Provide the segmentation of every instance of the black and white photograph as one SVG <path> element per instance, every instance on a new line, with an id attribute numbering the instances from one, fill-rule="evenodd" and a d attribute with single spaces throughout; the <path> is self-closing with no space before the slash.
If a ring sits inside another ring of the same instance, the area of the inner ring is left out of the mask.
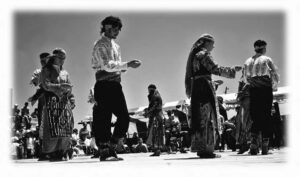
<path id="1" fill-rule="evenodd" d="M 5 165 L 5 176 L 50 176 L 65 175 L 70 176 L 199 176 L 203 175 L 216 176 L 295 176 L 296 165 L 300 163 L 299 156 L 298 99 L 298 81 L 297 48 L 299 5 L 292 1 L 283 5 L 278 1 L 247 1 L 243 3 L 235 1 L 220 1 L 214 0 L 210 2 L 182 1 L 141 2 L 135 1 L 122 2 L 118 1 L 81 2 L 63 1 L 43 2 L 29 1 L 30 3 L 11 1 L 2 13 L 4 33 L 2 44 L 3 54 L 1 115 L 3 115 L 1 122 L 2 156 L 1 164 Z"/>

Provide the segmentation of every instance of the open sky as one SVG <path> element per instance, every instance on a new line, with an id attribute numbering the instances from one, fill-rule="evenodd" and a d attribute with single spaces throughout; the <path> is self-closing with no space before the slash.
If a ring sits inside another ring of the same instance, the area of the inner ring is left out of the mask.
<path id="1" fill-rule="evenodd" d="M 89 90 L 95 83 L 94 72 L 91 67 L 91 54 L 94 42 L 99 38 L 100 24 L 101 20 L 109 15 L 119 16 L 123 23 L 123 27 L 116 41 L 121 47 L 123 61 L 138 59 L 142 61 L 141 67 L 130 70 L 122 76 L 122 85 L 129 109 L 147 105 L 147 86 L 152 83 L 156 84 L 164 102 L 186 99 L 184 85 L 184 80 L 186 61 L 191 47 L 201 34 L 210 32 L 215 38 L 215 48 L 212 53 L 216 62 L 223 66 L 243 65 L 244 61 L 254 54 L 253 47 L 253 42 L 258 39 L 264 39 L 268 42 L 267 53 L 278 67 L 281 78 L 280 86 L 286 86 L 285 53 L 285 13 L 281 11 L 274 11 L 262 13 L 258 12 L 232 12 L 212 11 L 208 12 L 190 11 L 167 12 L 155 11 L 141 12 L 119 11 L 66 12 L 52 11 L 45 12 L 15 11 L 13 19 L 13 54 L 13 80 L 13 104 L 17 103 L 22 107 L 27 98 L 35 92 L 35 88 L 31 87 L 29 83 L 33 71 L 40 67 L 38 55 L 42 52 L 50 52 L 57 47 L 65 48 L 67 55 L 64 67 L 70 75 L 76 100 L 76 107 L 74 111 L 75 121 L 79 121 L 91 114 L 92 106 L 86 102 Z M 226 79 L 215 77 L 213 79 L 223 79 L 224 83 L 218 90 L 218 94 L 224 93 L 225 85 L 229 88 L 228 93 L 236 92 L 241 74 L 239 72 L 236 79 Z"/>

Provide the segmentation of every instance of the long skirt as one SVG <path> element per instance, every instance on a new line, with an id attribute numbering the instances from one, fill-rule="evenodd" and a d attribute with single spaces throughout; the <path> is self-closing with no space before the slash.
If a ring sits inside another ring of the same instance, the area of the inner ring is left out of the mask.
<path id="1" fill-rule="evenodd" d="M 252 124 L 252 120 L 250 116 L 250 97 L 246 96 L 248 97 L 244 97 L 240 102 L 240 106 L 237 118 L 236 133 L 236 139 L 238 143 L 238 144 L 242 145 L 243 144 L 247 144 L 247 142 L 249 142 L 251 138 L 251 134 L 250 132 Z"/>
<path id="2" fill-rule="evenodd" d="M 151 146 L 152 146 L 153 149 L 162 149 L 165 144 L 165 137 L 164 132 L 163 119 L 162 112 L 161 112 L 156 115 L 152 117 L 150 117 L 148 129 L 148 137 L 146 143 L 147 144 Z"/>
<path id="3" fill-rule="evenodd" d="M 193 86 L 191 100 L 191 129 L 192 137 L 191 152 L 197 152 L 199 155 L 204 154 L 212 154 L 214 150 L 216 139 L 216 135 L 218 127 L 217 113 L 216 108 L 216 96 L 211 81 L 203 78 L 199 78 L 193 82 Z"/>
<path id="4" fill-rule="evenodd" d="M 72 113 L 69 102 L 65 100 L 65 101 L 58 100 L 58 97 L 50 93 L 45 94 L 45 103 L 43 107 L 42 122 L 42 139 L 43 137 L 42 145 L 42 149 L 43 153 L 51 153 L 56 152 L 65 153 L 71 146 L 71 137 L 74 124 L 73 114 Z"/>

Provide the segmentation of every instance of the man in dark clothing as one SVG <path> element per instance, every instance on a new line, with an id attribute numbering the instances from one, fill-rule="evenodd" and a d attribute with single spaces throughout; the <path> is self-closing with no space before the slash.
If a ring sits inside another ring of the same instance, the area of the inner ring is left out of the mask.
<path id="1" fill-rule="evenodd" d="M 154 153 L 150 156 L 160 156 L 160 150 L 164 145 L 164 129 L 163 122 L 162 103 L 162 99 L 159 93 L 154 84 L 152 84 L 148 86 L 148 90 L 149 94 L 148 95 L 149 105 L 146 112 L 146 117 L 149 117 L 148 137 L 146 143 L 151 145 L 153 149 Z"/>

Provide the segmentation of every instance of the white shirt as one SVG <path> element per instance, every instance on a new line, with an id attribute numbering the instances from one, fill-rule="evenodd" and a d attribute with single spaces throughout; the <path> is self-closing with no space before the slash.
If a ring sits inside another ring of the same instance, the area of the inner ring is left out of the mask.
<path id="1" fill-rule="evenodd" d="M 243 76 L 244 74 L 245 83 L 247 83 L 247 78 L 251 77 L 260 76 L 269 76 L 271 79 L 273 84 L 273 88 L 277 88 L 277 86 L 279 82 L 279 76 L 277 72 L 277 68 L 270 57 L 263 55 L 261 55 L 255 59 L 252 57 L 248 58 L 245 63 L 244 66 L 244 71 Z"/>
<path id="2" fill-rule="evenodd" d="M 40 79 L 41 69 L 36 69 L 33 74 L 31 79 L 30 84 L 35 85 L 33 86 L 38 86 L 40 83 Z"/>
<path id="3" fill-rule="evenodd" d="M 102 36 L 99 40 L 95 42 L 92 54 L 92 68 L 96 71 L 100 70 L 104 70 L 108 72 L 115 72 L 118 74 L 127 70 L 128 69 L 127 62 L 122 62 L 121 57 L 120 47 L 119 46 L 115 41 L 104 36 Z"/>

